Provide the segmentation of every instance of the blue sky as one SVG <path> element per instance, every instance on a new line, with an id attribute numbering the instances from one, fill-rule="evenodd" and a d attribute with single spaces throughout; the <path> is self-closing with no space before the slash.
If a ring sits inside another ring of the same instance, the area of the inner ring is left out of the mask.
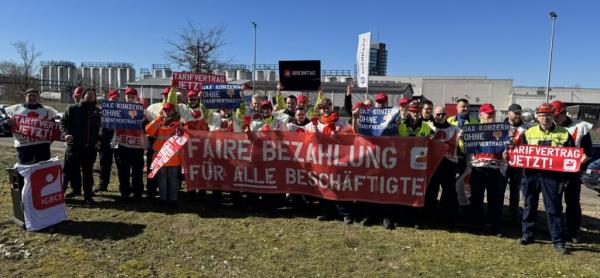
<path id="1" fill-rule="evenodd" d="M 483 75 L 493 78 L 513 78 L 515 85 L 544 86 L 546 82 L 547 64 L 551 26 L 549 11 L 558 12 L 552 79 L 552 86 L 575 86 L 600 88 L 600 1 L 521 0 L 489 1 L 444 0 L 402 1 L 257 1 L 113 1 L 38 1 L 2 1 L 0 21 L 0 60 L 17 60 L 17 55 L 10 43 L 21 40 L 33 42 L 43 54 L 40 60 L 67 60 L 79 63 L 85 61 L 112 62 L 129 62 L 139 68 L 167 62 L 162 53 L 169 48 L 165 40 L 175 38 L 176 31 L 190 20 L 197 26 L 207 28 L 218 26 L 226 27 L 224 38 L 227 44 L 221 51 L 221 58 L 236 63 L 252 64 L 253 36 L 250 20 L 258 23 L 257 63 L 275 63 L 279 60 L 298 59 L 320 59 L 323 69 L 351 70 L 354 66 L 358 33 L 373 31 L 373 39 L 386 43 L 388 51 L 388 75 Z"/>

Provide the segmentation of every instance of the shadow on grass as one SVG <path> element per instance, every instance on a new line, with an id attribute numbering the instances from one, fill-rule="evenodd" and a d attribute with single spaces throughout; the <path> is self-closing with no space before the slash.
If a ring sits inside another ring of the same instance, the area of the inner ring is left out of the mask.
<path id="1" fill-rule="evenodd" d="M 58 234 L 70 236 L 80 236 L 87 239 L 106 240 L 121 240 L 136 236 L 142 233 L 146 227 L 146 225 L 115 222 L 99 221 L 79 221 L 67 220 L 54 226 L 38 231 L 41 233 L 54 234 Z"/>

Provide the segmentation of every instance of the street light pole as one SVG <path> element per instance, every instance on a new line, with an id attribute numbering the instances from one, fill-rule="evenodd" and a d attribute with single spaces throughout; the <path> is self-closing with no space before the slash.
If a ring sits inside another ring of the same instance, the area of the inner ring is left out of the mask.
<path id="1" fill-rule="evenodd" d="M 255 83 L 256 75 L 256 29 L 257 25 L 254 21 L 250 22 L 252 23 L 254 30 L 254 47 L 253 64 L 252 83 L 253 91 L 254 96 L 256 93 Z"/>
<path id="2" fill-rule="evenodd" d="M 551 38 L 549 54 L 548 68 L 548 72 L 546 88 L 546 102 L 550 102 L 550 89 L 551 71 L 552 67 L 553 49 L 553 43 L 554 37 L 555 27 L 557 16 L 558 15 L 554 12 L 550 12 L 549 15 L 551 16 L 552 22 L 552 27 Z"/>

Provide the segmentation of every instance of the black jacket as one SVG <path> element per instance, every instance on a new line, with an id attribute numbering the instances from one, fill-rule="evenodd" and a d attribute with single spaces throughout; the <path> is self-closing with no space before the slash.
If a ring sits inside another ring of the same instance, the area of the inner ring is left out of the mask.
<path id="1" fill-rule="evenodd" d="M 70 144 L 80 146 L 94 147 L 99 140 L 101 120 L 100 109 L 93 105 L 89 105 L 82 101 L 78 103 L 70 105 L 66 110 L 62 119 L 61 120 L 61 131 L 67 135 L 73 135 L 73 140 Z"/>

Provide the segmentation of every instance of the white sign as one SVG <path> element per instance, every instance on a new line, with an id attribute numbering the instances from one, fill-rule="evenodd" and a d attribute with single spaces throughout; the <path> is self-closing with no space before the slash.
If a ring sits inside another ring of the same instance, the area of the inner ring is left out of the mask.
<path id="1" fill-rule="evenodd" d="M 29 165 L 21 165 L 17 164 L 15 168 L 24 178 L 24 186 L 22 192 L 22 197 L 25 227 L 29 231 L 36 231 L 53 225 L 61 222 L 67 219 L 67 214 L 62 186 L 63 182 L 62 161 L 56 158 L 50 160 Z"/>
<path id="2" fill-rule="evenodd" d="M 369 67 L 370 45 L 371 36 L 371 32 L 367 32 L 359 35 L 356 64 L 357 66 L 357 83 L 358 87 L 363 88 L 368 88 Z"/>

